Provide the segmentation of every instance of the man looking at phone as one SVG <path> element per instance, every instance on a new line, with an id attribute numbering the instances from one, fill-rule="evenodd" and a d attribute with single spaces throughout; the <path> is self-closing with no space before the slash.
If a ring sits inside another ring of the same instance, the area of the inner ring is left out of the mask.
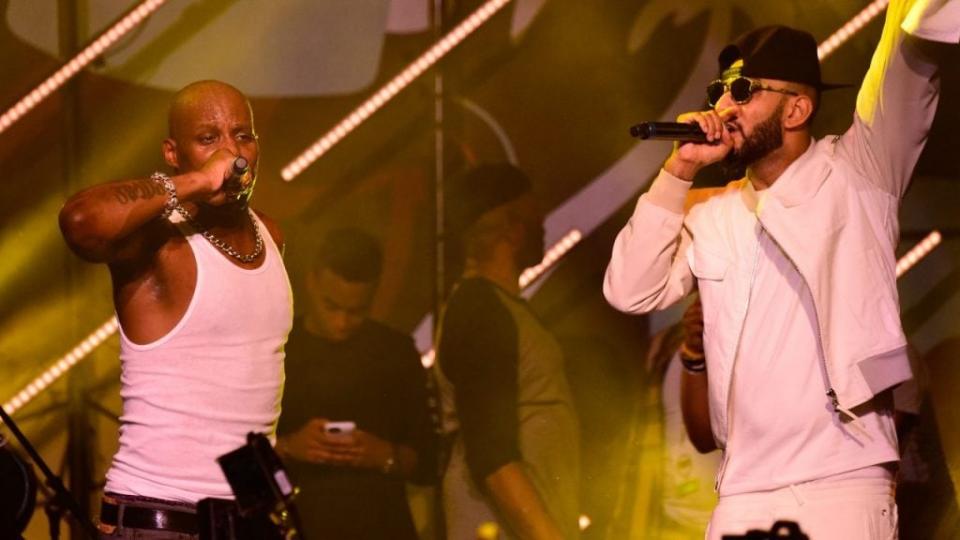
<path id="1" fill-rule="evenodd" d="M 287 346 L 286 380 L 277 448 L 302 490 L 299 502 L 306 538 L 369 539 L 417 539 L 406 498 L 405 479 L 428 483 L 435 471 L 433 434 L 427 405 L 426 374 L 411 338 L 369 318 L 369 312 L 382 269 L 382 253 L 377 241 L 363 231 L 349 228 L 330 231 L 320 246 L 317 261 L 306 277 L 305 315 L 296 321 Z"/>

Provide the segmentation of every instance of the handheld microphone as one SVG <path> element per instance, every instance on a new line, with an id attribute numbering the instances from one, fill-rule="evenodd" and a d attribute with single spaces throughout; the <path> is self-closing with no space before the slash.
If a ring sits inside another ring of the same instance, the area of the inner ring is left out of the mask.
<path id="1" fill-rule="evenodd" d="M 244 189 L 243 180 L 243 176 L 246 175 L 249 169 L 249 161 L 240 155 L 234 161 L 231 167 L 229 175 L 223 184 L 223 190 L 229 193 L 239 195 Z"/>
<path id="2" fill-rule="evenodd" d="M 631 136 L 645 140 L 651 139 L 658 140 L 668 140 L 686 142 L 693 142 L 702 143 L 707 142 L 706 135 L 697 124 L 670 122 L 645 122 L 632 126 L 630 129 Z"/>

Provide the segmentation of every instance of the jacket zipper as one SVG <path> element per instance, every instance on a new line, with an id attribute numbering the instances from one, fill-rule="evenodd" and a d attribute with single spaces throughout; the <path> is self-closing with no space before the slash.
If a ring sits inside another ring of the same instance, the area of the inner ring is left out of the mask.
<path id="1" fill-rule="evenodd" d="M 821 365 L 823 369 L 823 375 L 828 388 L 826 394 L 837 413 L 845 415 L 851 420 L 849 426 L 869 440 L 874 441 L 872 437 L 863 425 L 858 416 L 849 409 L 842 406 L 831 382 L 829 368 L 823 343 L 819 311 L 816 298 L 808 280 L 794 260 L 780 244 L 772 234 L 770 237 L 794 268 L 805 284 L 810 295 L 815 321 L 815 329 Z"/>
<path id="2" fill-rule="evenodd" d="M 728 388 L 726 404 L 726 438 L 722 461 L 717 474 L 714 488 L 718 493 L 729 459 L 729 453 L 727 449 L 731 439 L 733 423 L 732 419 L 733 409 L 733 385 L 736 366 L 745 325 L 745 321 L 750 304 L 758 270 L 761 239 L 766 232 L 762 224 L 757 218 L 757 223 L 760 228 L 760 234 L 757 239 L 754 256 L 753 267 L 744 314 L 741 322 L 733 360 Z"/>

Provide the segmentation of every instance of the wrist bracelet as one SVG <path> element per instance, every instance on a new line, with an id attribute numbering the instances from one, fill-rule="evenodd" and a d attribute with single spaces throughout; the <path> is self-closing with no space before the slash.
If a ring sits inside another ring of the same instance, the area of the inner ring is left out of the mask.
<path id="1" fill-rule="evenodd" d="M 701 373 L 706 371 L 706 363 L 705 358 L 689 358 L 681 352 L 680 356 L 680 360 L 685 370 L 692 373 Z"/>
<path id="2" fill-rule="evenodd" d="M 163 187 L 167 194 L 167 198 L 164 205 L 164 209 L 161 215 L 161 218 L 165 219 L 169 217 L 173 211 L 179 204 L 176 192 L 176 188 L 169 176 L 161 172 L 157 171 L 152 174 L 150 178 L 153 181 Z"/>

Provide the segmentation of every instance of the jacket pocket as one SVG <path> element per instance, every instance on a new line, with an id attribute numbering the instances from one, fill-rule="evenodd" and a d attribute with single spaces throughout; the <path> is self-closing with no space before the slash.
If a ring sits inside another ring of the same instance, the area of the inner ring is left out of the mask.
<path id="1" fill-rule="evenodd" d="M 730 265 L 729 261 L 724 257 L 698 247 L 695 245 L 692 251 L 692 257 L 690 261 L 691 271 L 698 279 L 716 281 L 723 280 Z"/>
<path id="2" fill-rule="evenodd" d="M 700 294 L 703 307 L 704 329 L 704 338 L 715 335 L 721 305 L 728 300 L 729 288 L 730 284 L 725 282 L 731 266 L 729 259 L 725 257 L 701 248 L 695 245 L 691 252 L 689 263 L 693 274 L 697 279 L 697 284 Z"/>

